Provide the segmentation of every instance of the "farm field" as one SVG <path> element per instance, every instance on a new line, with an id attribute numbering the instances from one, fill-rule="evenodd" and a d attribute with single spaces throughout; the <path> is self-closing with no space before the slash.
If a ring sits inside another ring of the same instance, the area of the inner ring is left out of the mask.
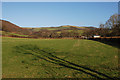
<path id="1" fill-rule="evenodd" d="M 118 48 L 113 47 L 109 45 L 95 41 L 90 40 L 72 39 L 33 39 L 21 38 L 17 38 L 3 37 L 2 40 L 2 75 L 3 73 L 2 77 L 5 78 L 114 78 L 118 77 Z"/>

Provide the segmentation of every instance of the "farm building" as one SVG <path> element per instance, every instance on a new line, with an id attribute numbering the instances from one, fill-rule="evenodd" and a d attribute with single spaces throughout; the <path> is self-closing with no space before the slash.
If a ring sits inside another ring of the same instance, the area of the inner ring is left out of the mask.
<path id="1" fill-rule="evenodd" d="M 100 38 L 102 36 L 98 35 L 94 35 L 93 38 Z"/>

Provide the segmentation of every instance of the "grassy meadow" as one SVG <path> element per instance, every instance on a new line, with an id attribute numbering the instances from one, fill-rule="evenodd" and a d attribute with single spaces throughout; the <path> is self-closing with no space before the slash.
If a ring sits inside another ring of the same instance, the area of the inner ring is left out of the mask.
<path id="1" fill-rule="evenodd" d="M 109 78 L 118 77 L 118 48 L 113 47 L 109 45 L 95 41 L 90 40 L 72 39 L 33 39 L 21 38 L 17 38 L 3 37 L 2 40 L 2 71 L 3 69 L 2 76 L 4 78 Z"/>

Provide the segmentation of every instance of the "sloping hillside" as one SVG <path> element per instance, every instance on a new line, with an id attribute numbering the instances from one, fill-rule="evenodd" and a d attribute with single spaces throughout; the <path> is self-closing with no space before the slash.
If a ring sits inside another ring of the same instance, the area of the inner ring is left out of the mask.
<path id="1" fill-rule="evenodd" d="M 95 27 L 87 27 L 83 26 L 85 27 L 72 26 L 68 25 L 63 25 L 65 26 L 53 27 L 43 27 L 31 28 L 27 28 L 35 32 L 38 31 L 44 30 L 57 31 L 70 30 L 82 30 L 86 31 L 84 30 L 96 29 Z"/>
<path id="2" fill-rule="evenodd" d="M 4 33 L 1 35 L 5 36 L 18 37 L 22 37 L 27 35 L 27 37 L 31 37 L 40 38 L 38 37 L 47 38 L 60 38 L 69 37 L 80 38 L 84 33 L 85 32 L 88 30 L 95 29 L 95 27 L 81 27 L 69 25 L 65 25 L 57 27 L 43 27 L 31 28 L 27 27 L 27 28 L 20 27 L 8 21 L 2 20 L 0 20 L 0 28 L 1 26 L 0 30 L 3 30 L 0 32 Z"/>
<path id="3" fill-rule="evenodd" d="M 2 27 L 2 31 L 14 33 L 25 35 L 31 34 L 32 32 L 28 29 L 22 28 L 8 21 L 2 20 L 0 20 L 0 24 L 1 26 L 0 27 Z"/>

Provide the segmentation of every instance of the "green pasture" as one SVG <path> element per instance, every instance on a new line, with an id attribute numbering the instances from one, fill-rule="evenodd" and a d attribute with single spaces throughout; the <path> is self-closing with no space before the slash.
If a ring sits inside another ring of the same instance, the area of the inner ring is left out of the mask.
<path id="1" fill-rule="evenodd" d="M 90 40 L 70 39 L 40 39 L 14 38 L 3 37 L 2 40 L 2 75 L 3 73 L 2 77 L 5 78 L 111 78 L 118 77 L 118 48 L 113 47 L 109 45 L 95 41 Z"/>
<path id="2" fill-rule="evenodd" d="M 28 37 L 28 35 L 22 35 L 14 33 L 9 32 L 1 31 L 1 34 L 4 36 L 10 36 L 14 35 L 15 36 Z"/>

